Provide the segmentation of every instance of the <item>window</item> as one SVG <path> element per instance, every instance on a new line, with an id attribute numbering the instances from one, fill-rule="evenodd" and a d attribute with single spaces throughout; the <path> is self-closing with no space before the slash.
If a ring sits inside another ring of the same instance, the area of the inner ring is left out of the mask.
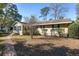
<path id="1" fill-rule="evenodd" d="M 14 30 L 16 30 L 16 26 L 15 25 Z"/>
<path id="2" fill-rule="evenodd" d="M 45 28 L 45 25 L 42 27 Z"/>
<path id="3" fill-rule="evenodd" d="M 58 24 L 53 26 L 55 27 L 53 28 L 59 28 L 61 26 Z"/>
<path id="4" fill-rule="evenodd" d="M 54 25 L 52 25 L 52 28 L 54 28 Z"/>
<path id="5" fill-rule="evenodd" d="M 41 24 L 39 27 L 42 28 Z"/>
<path id="6" fill-rule="evenodd" d="M 16 26 L 15 25 L 14 30 L 21 30 L 21 26 Z"/>
<path id="7" fill-rule="evenodd" d="M 18 26 L 18 30 L 21 30 L 21 26 Z"/>
<path id="8" fill-rule="evenodd" d="M 58 25 L 58 29 L 60 27 L 59 23 Z"/>
<path id="9" fill-rule="evenodd" d="M 59 25 L 54 25 L 54 28 L 57 28 L 58 26 Z"/>

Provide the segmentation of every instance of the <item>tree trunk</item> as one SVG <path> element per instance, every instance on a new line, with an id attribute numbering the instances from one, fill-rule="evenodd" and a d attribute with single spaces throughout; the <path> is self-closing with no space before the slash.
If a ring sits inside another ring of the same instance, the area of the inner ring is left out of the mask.
<path id="1" fill-rule="evenodd" d="M 31 25 L 30 32 L 31 39 L 33 39 L 33 29 Z"/>

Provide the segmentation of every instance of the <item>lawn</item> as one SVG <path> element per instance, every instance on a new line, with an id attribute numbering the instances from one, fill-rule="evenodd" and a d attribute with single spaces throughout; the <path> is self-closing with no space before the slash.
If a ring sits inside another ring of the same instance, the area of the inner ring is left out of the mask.
<path id="1" fill-rule="evenodd" d="M 16 42 L 17 41 L 25 41 L 25 43 L 32 44 L 32 45 L 43 44 L 48 44 L 46 43 L 55 44 L 52 46 L 58 47 L 63 46 L 68 47 L 72 49 L 78 49 L 79 47 L 79 40 L 78 39 L 70 38 L 66 38 L 52 37 L 53 38 L 48 37 L 38 36 L 34 36 L 33 40 L 32 38 L 31 40 L 30 36 L 14 36 L 13 35 L 12 40 Z"/>
<path id="2" fill-rule="evenodd" d="M 12 40 L 14 44 L 13 45 L 15 48 L 17 55 L 24 55 L 22 56 L 27 55 L 29 55 L 34 56 L 32 55 L 37 55 L 41 56 L 42 54 L 42 56 L 46 55 L 47 57 L 47 55 L 52 56 L 56 55 L 55 56 L 59 55 L 57 56 L 62 55 L 60 56 L 67 55 L 79 55 L 79 40 L 77 39 L 70 38 L 66 38 L 52 37 L 53 38 L 48 37 L 38 36 L 34 36 L 33 40 L 32 38 L 31 40 L 30 36 L 14 36 L 13 35 Z"/>

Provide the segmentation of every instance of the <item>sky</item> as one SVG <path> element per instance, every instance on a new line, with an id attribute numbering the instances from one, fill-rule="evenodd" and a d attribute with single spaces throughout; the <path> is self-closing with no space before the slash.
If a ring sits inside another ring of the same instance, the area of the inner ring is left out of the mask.
<path id="1" fill-rule="evenodd" d="M 32 15 L 34 15 L 39 18 L 39 17 L 41 14 L 40 13 L 40 9 L 44 7 L 49 6 L 49 4 L 47 3 L 17 3 L 16 6 L 17 4 L 18 12 L 24 17 L 28 16 L 26 17 L 28 17 Z M 64 4 L 65 6 L 66 8 L 67 6 L 68 12 L 67 11 L 65 17 L 66 15 L 66 17 L 71 19 L 74 20 L 76 19 L 76 15 L 75 6 L 77 4 L 73 3 L 68 3 Z M 48 19 L 52 17 L 50 16 L 48 16 Z M 40 18 L 40 20 L 41 20 L 41 19 Z"/>

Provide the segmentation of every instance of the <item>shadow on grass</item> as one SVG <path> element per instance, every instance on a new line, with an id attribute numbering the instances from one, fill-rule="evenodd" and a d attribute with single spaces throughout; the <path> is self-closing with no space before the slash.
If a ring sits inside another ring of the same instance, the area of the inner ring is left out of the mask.
<path id="1" fill-rule="evenodd" d="M 0 44 L 0 51 L 2 51 L 4 47 L 4 44 Z M 0 43 L 4 41 L 5 40 L 0 40 Z"/>
<path id="2" fill-rule="evenodd" d="M 55 44 L 46 43 L 44 44 L 32 45 L 31 44 L 25 45 L 24 42 L 18 42 L 17 44 L 13 45 L 16 52 L 17 56 L 79 56 L 79 49 L 71 49 L 67 47 L 63 46 L 59 47 L 54 47 L 53 45 Z M 0 44 L 0 55 L 3 55 L 1 53 L 4 49 L 4 44 Z"/>
<path id="3" fill-rule="evenodd" d="M 4 44 L 0 44 L 0 56 L 2 56 L 2 53 L 4 48 Z"/>
<path id="4" fill-rule="evenodd" d="M 36 45 L 35 46 L 31 45 L 24 46 L 23 43 L 19 42 L 21 43 L 18 43 L 14 45 L 16 52 L 18 56 L 66 56 L 71 55 L 69 56 L 75 55 L 79 55 L 79 52 L 76 52 L 79 50 L 76 49 L 72 50 L 67 47 L 61 46 L 63 47 L 53 47 L 53 44 L 49 44 L 48 42 L 48 44 L 44 44 Z"/>

